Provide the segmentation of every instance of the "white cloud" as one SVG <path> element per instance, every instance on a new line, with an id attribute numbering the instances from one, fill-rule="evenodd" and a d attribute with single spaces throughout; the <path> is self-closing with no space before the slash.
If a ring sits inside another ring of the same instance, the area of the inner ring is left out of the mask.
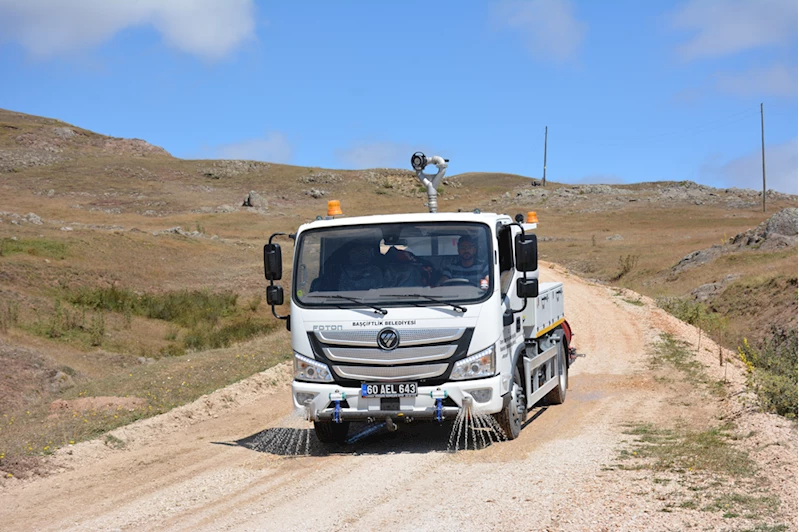
<path id="1" fill-rule="evenodd" d="M 761 96 L 765 95 L 784 96 L 795 98 L 797 93 L 797 69 L 787 67 L 781 64 L 774 64 L 766 67 L 755 67 L 746 71 L 731 73 L 720 72 L 716 77 L 716 87 L 724 91 L 739 96 Z"/>
<path id="2" fill-rule="evenodd" d="M 566 0 L 512 0 L 495 5 L 493 14 L 497 24 L 518 30 L 522 35 L 531 54 L 538 59 L 561 62 L 575 58 L 586 33 L 586 25 L 575 18 L 572 2 Z"/>
<path id="3" fill-rule="evenodd" d="M 357 142 L 347 149 L 338 151 L 336 155 L 348 168 L 360 169 L 373 168 L 410 168 L 410 159 L 413 153 L 424 150 L 418 147 L 414 147 L 407 144 L 383 141 L 375 142 Z"/>
<path id="4" fill-rule="evenodd" d="M 213 150 L 214 157 L 226 159 L 234 159 L 262 161 L 276 163 L 290 163 L 293 151 L 291 145 L 283 134 L 278 132 L 269 132 L 265 138 L 261 138 L 249 139 L 238 142 L 221 145 Z"/>
<path id="5" fill-rule="evenodd" d="M 35 57 L 44 58 L 78 52 L 101 44 L 126 28 L 152 26 L 161 34 L 166 43 L 182 51 L 210 60 L 219 60 L 245 41 L 255 37 L 255 8 L 253 0 L 163 0 L 0 0 L 0 40 L 14 40 Z"/>
<path id="6" fill-rule="evenodd" d="M 675 29 L 684 31 L 690 34 L 689 39 L 678 46 L 677 52 L 683 59 L 688 60 L 723 56 L 750 49 L 784 44 L 795 45 L 797 28 L 797 0 L 689 0 L 672 14 L 672 25 Z"/>
<path id="7" fill-rule="evenodd" d="M 797 138 L 789 141 L 772 145 L 766 145 L 766 166 L 767 188 L 790 194 L 797 194 L 799 166 L 799 158 L 797 154 Z M 709 162 L 704 165 L 702 171 L 710 178 L 721 182 L 726 186 L 762 190 L 762 162 L 760 149 L 722 164 L 715 162 Z"/>

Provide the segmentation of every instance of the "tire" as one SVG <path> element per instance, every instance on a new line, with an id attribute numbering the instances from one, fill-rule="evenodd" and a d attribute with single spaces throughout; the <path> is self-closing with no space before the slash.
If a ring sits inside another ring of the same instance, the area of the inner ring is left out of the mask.
<path id="1" fill-rule="evenodd" d="M 330 421 L 314 421 L 314 429 L 317 439 L 323 443 L 336 443 L 343 444 L 346 440 L 349 431 L 350 421 L 345 421 L 341 423 L 337 423 Z"/>
<path id="2" fill-rule="evenodd" d="M 527 413 L 526 395 L 522 382 L 518 366 L 514 368 L 512 387 L 509 393 L 511 397 L 506 406 L 498 413 L 493 415 L 505 434 L 508 440 L 514 440 L 519 436 L 522 426 L 526 419 Z"/>
<path id="3" fill-rule="evenodd" d="M 558 352 L 556 358 L 556 363 L 558 374 L 558 385 L 554 388 L 542 399 L 540 404 L 544 406 L 563 404 L 566 398 L 566 394 L 568 386 L 568 368 L 565 357 L 566 349 L 564 340 L 562 338 L 558 345 Z"/>

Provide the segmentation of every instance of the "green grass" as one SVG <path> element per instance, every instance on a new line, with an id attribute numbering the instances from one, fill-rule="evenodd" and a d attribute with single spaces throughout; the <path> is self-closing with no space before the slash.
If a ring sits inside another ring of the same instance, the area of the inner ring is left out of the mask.
<path id="1" fill-rule="evenodd" d="M 42 337 L 58 340 L 76 347 L 85 349 L 102 345 L 106 332 L 105 317 L 103 311 L 88 311 L 84 308 L 77 308 L 72 305 L 65 303 L 60 299 L 55 300 L 52 311 L 43 311 L 37 310 L 34 321 L 23 322 L 19 323 L 20 328 Z"/>
<path id="2" fill-rule="evenodd" d="M 762 496 L 755 496 L 739 493 L 727 493 L 715 498 L 712 503 L 702 508 L 705 511 L 719 511 L 741 513 L 746 513 L 753 516 L 762 511 L 768 511 L 773 512 L 779 505 L 779 501 L 776 497 Z"/>
<path id="3" fill-rule="evenodd" d="M 722 396 L 726 393 L 723 382 L 712 380 L 708 377 L 703 364 L 698 361 L 692 347 L 686 342 L 676 339 L 672 334 L 662 333 L 659 340 L 653 345 L 650 354 L 650 368 L 655 369 L 668 365 L 680 372 L 687 381 L 695 385 L 701 385 L 713 395 Z"/>
<path id="4" fill-rule="evenodd" d="M 620 470 L 632 471 L 649 470 L 660 474 L 651 481 L 656 484 L 667 484 L 672 480 L 691 494 L 685 499 L 686 493 L 673 492 L 679 499 L 666 503 L 666 512 L 678 508 L 721 513 L 726 519 L 741 516 L 752 519 L 773 515 L 780 505 L 779 499 L 769 494 L 767 481 L 757 476 L 758 471 L 756 465 L 746 452 L 740 450 L 732 443 L 736 438 L 730 426 L 713 427 L 703 430 L 661 428 L 649 423 L 629 424 L 623 433 L 635 437 L 619 455 L 619 463 L 614 466 Z"/>
<path id="5" fill-rule="evenodd" d="M 784 532 L 790 529 L 788 526 L 784 524 L 771 525 L 765 524 L 759 524 L 754 527 L 741 530 L 740 532 Z"/>
<path id="6" fill-rule="evenodd" d="M 187 349 L 202 350 L 201 349 L 227 347 L 233 343 L 249 339 L 255 336 L 265 334 L 275 329 L 279 323 L 275 320 L 259 321 L 247 317 L 229 323 L 217 329 L 206 330 L 202 328 L 196 328 L 191 330 L 184 339 L 184 344 Z"/>
<path id="7" fill-rule="evenodd" d="M 115 286 L 108 287 L 83 287 L 66 291 L 65 297 L 74 304 L 97 310 L 121 312 L 129 311 L 139 316 L 173 322 L 189 328 L 201 325 L 215 324 L 222 318 L 232 315 L 236 311 L 237 295 L 231 292 L 212 293 L 208 291 L 192 290 L 182 290 L 159 293 L 148 292 L 141 294 Z"/>
<path id="8" fill-rule="evenodd" d="M 657 428 L 650 424 L 637 424 L 629 427 L 624 433 L 637 437 L 630 449 L 621 451 L 622 460 L 635 459 L 642 468 L 658 471 L 670 471 L 674 472 L 701 471 L 736 477 L 753 475 L 755 471 L 754 463 L 747 454 L 734 448 L 730 443 L 732 436 L 726 427 L 712 428 L 704 431 L 678 430 Z"/>
<path id="9" fill-rule="evenodd" d="M 199 350 L 224 347 L 273 331 L 281 322 L 256 315 L 258 305 L 250 301 L 246 308 L 237 306 L 237 295 L 230 292 L 189 291 L 185 290 L 157 293 L 139 293 L 115 286 L 63 290 L 53 304 L 52 310 L 40 308 L 32 321 L 20 322 L 17 309 L 0 307 L 0 331 L 18 323 L 19 327 L 39 336 L 57 340 L 84 350 L 94 347 L 112 347 L 115 351 L 150 357 L 181 356 L 188 350 Z M 171 324 L 165 335 L 168 344 L 146 352 L 133 353 L 134 346 L 117 341 L 119 328 L 130 329 L 132 315 L 165 321 Z M 106 327 L 106 313 L 121 314 L 123 319 L 115 318 L 116 328 Z"/>
<path id="10" fill-rule="evenodd" d="M 0 257 L 23 253 L 34 256 L 50 258 L 62 260 L 66 258 L 67 254 L 67 246 L 65 243 L 53 240 L 43 239 L 22 239 L 2 238 L 0 241 Z"/>

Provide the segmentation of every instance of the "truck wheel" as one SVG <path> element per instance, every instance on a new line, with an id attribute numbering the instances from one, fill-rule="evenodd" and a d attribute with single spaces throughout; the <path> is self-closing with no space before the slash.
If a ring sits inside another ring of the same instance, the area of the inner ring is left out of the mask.
<path id="1" fill-rule="evenodd" d="M 561 404 L 565 401 L 568 384 L 568 368 L 565 356 L 566 350 L 564 341 L 562 339 L 559 343 L 558 352 L 556 358 L 556 369 L 558 376 L 558 385 L 549 392 L 541 401 L 541 405 L 557 405 Z"/>
<path id="2" fill-rule="evenodd" d="M 315 433 L 320 442 L 325 443 L 344 443 L 348 435 L 350 422 L 348 420 L 341 423 L 335 423 L 331 421 L 314 421 L 314 427 Z"/>
<path id="3" fill-rule="evenodd" d="M 526 395 L 520 376 L 519 367 L 514 367 L 513 380 L 510 392 L 510 399 L 502 411 L 493 415 L 505 433 L 508 440 L 512 440 L 518 437 L 527 415 Z"/>

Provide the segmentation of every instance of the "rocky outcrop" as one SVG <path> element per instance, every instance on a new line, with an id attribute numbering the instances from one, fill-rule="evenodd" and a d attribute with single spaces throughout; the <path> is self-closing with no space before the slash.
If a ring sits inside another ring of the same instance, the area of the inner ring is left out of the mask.
<path id="1" fill-rule="evenodd" d="M 755 249 L 763 251 L 772 251 L 797 246 L 797 208 L 786 208 L 776 213 L 755 228 L 739 234 L 731 238 L 727 243 L 692 252 L 681 259 L 672 269 L 672 274 L 678 274 L 685 270 L 699 266 L 710 262 L 721 255 L 747 249 Z"/>
<path id="2" fill-rule="evenodd" d="M 245 198 L 242 204 L 243 207 L 253 208 L 261 210 L 266 210 L 268 207 L 268 201 L 262 196 L 256 192 L 251 190 Z"/>
<path id="3" fill-rule="evenodd" d="M 770 218 L 753 229 L 737 235 L 731 239 L 730 244 L 738 248 L 753 248 L 765 250 L 772 250 L 797 246 L 797 208 L 787 208 L 775 214 Z"/>

